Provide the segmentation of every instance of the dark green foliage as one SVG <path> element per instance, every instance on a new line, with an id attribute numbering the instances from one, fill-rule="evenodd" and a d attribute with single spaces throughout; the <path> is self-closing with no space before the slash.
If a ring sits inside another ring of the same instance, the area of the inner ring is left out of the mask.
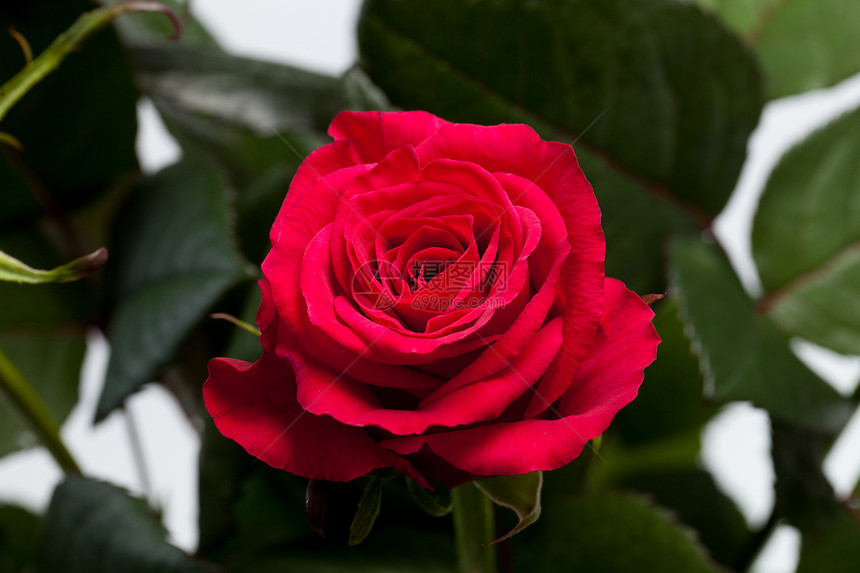
<path id="1" fill-rule="evenodd" d="M 776 505 L 770 525 L 783 521 L 800 529 L 803 541 L 798 573 L 848 573 L 860 570 L 857 501 L 838 499 L 822 469 L 825 456 L 858 405 L 811 372 L 792 352 L 787 337 L 800 337 L 845 354 L 860 354 L 860 110 L 847 114 L 795 146 L 773 170 L 756 216 L 752 245 L 764 292 L 759 300 L 746 292 L 711 229 L 733 192 L 765 99 L 832 84 L 860 70 L 860 14 L 855 0 L 366 0 L 358 23 L 359 59 L 341 78 L 229 54 L 179 2 L 170 2 L 186 25 L 181 42 L 167 43 L 168 21 L 159 15 L 131 15 L 95 36 L 14 106 L 0 126 L 24 145 L 20 151 L 0 141 L 0 250 L 36 267 L 51 268 L 105 245 L 111 254 L 106 268 L 78 283 L 32 287 L 0 282 L 0 346 L 60 422 L 75 405 L 88 328 L 106 333 L 112 352 L 97 416 L 103 419 L 146 383 L 162 383 L 172 389 L 203 435 L 199 464 L 199 549 L 193 558 L 166 542 L 164 530 L 145 503 L 106 483 L 69 476 L 57 488 L 45 517 L 14 506 L 0 506 L 0 571 L 14 573 L 222 571 L 228 573 L 451 571 L 457 562 L 449 491 L 425 489 L 393 471 L 378 471 L 349 483 L 310 481 L 267 466 L 219 434 L 200 403 L 207 359 L 223 355 L 254 362 L 263 350 L 257 337 L 208 315 L 223 311 L 253 324 L 261 296 L 254 282 L 269 248 L 269 229 L 303 158 L 328 141 L 328 123 L 341 110 L 425 109 L 453 122 L 526 122 L 545 138 L 571 143 L 600 203 L 607 244 L 606 272 L 640 294 L 669 294 L 653 306 L 662 343 L 636 399 L 578 459 L 559 471 L 493 478 L 479 486 L 498 506 L 495 537 L 518 533 L 493 545 L 500 571 L 705 572 L 745 570 L 771 530 L 750 531 L 734 504 L 699 464 L 701 431 L 724 404 L 747 400 L 772 418 Z M 0 1 L 0 85 L 26 65 L 20 46 L 5 32 L 10 25 L 27 38 L 36 55 L 92 3 L 82 0 Z M 155 174 L 140 174 L 135 153 L 136 101 L 148 97 L 183 150 L 183 160 Z M 0 401 L 0 456 L 34 444 L 34 439 Z"/>

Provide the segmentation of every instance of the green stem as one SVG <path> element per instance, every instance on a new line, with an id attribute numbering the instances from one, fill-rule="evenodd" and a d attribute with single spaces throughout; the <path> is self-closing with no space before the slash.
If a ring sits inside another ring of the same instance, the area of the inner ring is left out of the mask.
<path id="1" fill-rule="evenodd" d="M 34 431 L 64 471 L 71 474 L 81 474 L 80 468 L 62 441 L 59 432 L 59 426 L 38 395 L 28 383 L 20 372 L 4 353 L 0 349 L 0 390 L 10 400 L 12 407 Z"/>
<path id="2" fill-rule="evenodd" d="M 453 506 L 453 519 L 459 573 L 491 573 L 496 571 L 496 547 L 488 544 L 495 538 L 494 507 L 491 500 L 472 483 L 467 483 L 450 490 Z"/>
<path id="3" fill-rule="evenodd" d="M 180 25 L 174 14 L 158 2 L 150 1 L 133 1 L 99 8 L 83 14 L 64 32 L 53 41 L 49 47 L 36 58 L 27 64 L 24 69 L 0 87 L 0 122 L 14 104 L 18 102 L 31 88 L 59 66 L 66 56 L 75 50 L 89 37 L 106 26 L 115 18 L 128 12 L 162 12 L 170 17 L 178 32 Z"/>

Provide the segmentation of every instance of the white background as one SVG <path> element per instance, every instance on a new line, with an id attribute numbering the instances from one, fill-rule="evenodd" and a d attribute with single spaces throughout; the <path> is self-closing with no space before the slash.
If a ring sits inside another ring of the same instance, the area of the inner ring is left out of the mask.
<path id="1" fill-rule="evenodd" d="M 175 543 L 192 552 L 196 543 L 196 458 L 200 440 L 165 391 L 152 385 L 131 399 L 127 409 L 131 417 L 116 413 L 94 429 L 91 423 L 107 359 L 107 345 L 101 337 L 93 334 L 84 368 L 80 402 L 63 426 L 62 434 L 87 474 L 114 482 L 149 497 L 150 502 L 163 508 L 166 524 Z M 193 10 L 225 47 L 234 53 L 291 64 L 333 74 L 339 74 L 352 64 L 356 56 L 355 29 L 360 0 L 324 0 L 312 2 L 265 0 L 199 0 L 193 3 Z M 768 105 L 750 143 L 750 155 L 731 203 L 717 222 L 716 230 L 749 291 L 755 294 L 760 288 L 750 254 L 749 237 L 756 202 L 770 170 L 785 150 L 828 121 L 860 105 L 860 76 L 832 88 L 786 99 Z M 766 414 L 744 403 L 727 407 L 704 431 L 702 464 L 713 471 L 721 487 L 736 500 L 750 525 L 759 527 L 767 518 L 773 505 L 773 470 L 769 460 L 770 437 Z M 41 512 L 47 505 L 52 489 L 62 476 L 48 454 L 39 448 L 11 455 L 0 461 L 0 501 L 11 501 Z M 141 104 L 138 149 L 144 169 L 151 172 L 176 160 L 181 152 L 160 123 L 150 104 Z M 824 467 L 837 492 L 846 495 L 860 475 L 860 415 L 855 415 L 845 435 L 835 446 Z M 814 369 L 843 393 L 851 393 L 860 377 L 860 359 L 842 357 L 795 340 L 794 349 Z M 799 536 L 795 529 L 782 525 L 753 568 L 758 573 L 791 573 L 796 566 Z M 131 420 L 140 432 L 146 468 L 137 468 L 131 453 L 128 425 Z"/>

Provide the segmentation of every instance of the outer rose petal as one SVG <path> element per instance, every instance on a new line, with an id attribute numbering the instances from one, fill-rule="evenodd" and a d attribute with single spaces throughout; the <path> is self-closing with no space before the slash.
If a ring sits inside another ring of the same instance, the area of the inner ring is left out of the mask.
<path id="1" fill-rule="evenodd" d="M 587 441 L 601 434 L 606 429 L 617 412 L 635 398 L 644 376 L 644 370 L 655 358 L 659 338 L 651 323 L 653 312 L 636 294 L 628 290 L 618 280 L 606 279 L 604 309 L 597 338 L 571 385 L 571 390 L 559 402 L 559 420 L 528 420 L 482 426 L 463 430 L 387 440 L 379 444 L 403 455 L 416 454 L 425 446 L 455 467 L 476 476 L 487 475 L 511 475 L 558 468 L 577 457 Z M 421 468 L 432 475 L 432 470 Z"/>
<path id="2" fill-rule="evenodd" d="M 389 152 L 403 145 L 417 145 L 433 134 L 444 124 L 449 123 L 424 111 L 398 112 L 351 112 L 345 111 L 340 113 L 333 119 L 327 133 L 338 141 L 347 140 L 351 146 L 357 160 L 363 163 L 375 163 L 381 161 Z"/>
<path id="3" fill-rule="evenodd" d="M 215 359 L 209 362 L 209 377 L 203 387 L 203 395 L 206 406 L 220 432 L 240 444 L 252 455 L 272 466 L 304 477 L 341 481 L 353 480 L 377 468 L 394 467 L 423 483 L 427 483 L 406 460 L 388 450 L 379 447 L 363 430 L 343 425 L 327 416 L 315 416 L 304 411 L 297 403 L 294 376 L 290 365 L 266 351 L 255 364 L 224 358 Z"/>
<path id="4" fill-rule="evenodd" d="M 290 189 L 270 232 L 270 239 L 273 246 L 277 246 L 280 240 L 280 228 L 283 214 L 292 208 L 294 203 L 303 195 L 304 191 L 312 187 L 319 179 L 342 169 L 355 166 L 361 163 L 351 150 L 348 142 L 340 141 L 320 147 L 308 156 L 299 167 L 290 185 Z"/>

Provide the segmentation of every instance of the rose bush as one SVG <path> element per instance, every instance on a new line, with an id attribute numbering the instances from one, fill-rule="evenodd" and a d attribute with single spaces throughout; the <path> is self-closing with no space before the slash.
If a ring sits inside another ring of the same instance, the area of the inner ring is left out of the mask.
<path id="1" fill-rule="evenodd" d="M 480 126 L 450 123 L 424 112 L 342 112 L 328 129 L 334 141 L 311 154 L 299 168 L 271 231 L 272 248 L 263 265 L 262 302 L 257 316 L 265 353 L 253 364 L 222 357 L 211 361 L 204 391 L 206 405 L 220 431 L 268 464 L 305 477 L 346 481 L 383 467 L 393 467 L 427 485 L 426 476 L 452 486 L 476 478 L 558 468 L 576 458 L 587 441 L 603 433 L 618 410 L 635 398 L 646 366 L 654 360 L 659 339 L 651 324 L 652 312 L 642 300 L 616 280 L 604 277 L 604 240 L 597 201 L 569 145 L 542 140 L 525 125 Z"/>

